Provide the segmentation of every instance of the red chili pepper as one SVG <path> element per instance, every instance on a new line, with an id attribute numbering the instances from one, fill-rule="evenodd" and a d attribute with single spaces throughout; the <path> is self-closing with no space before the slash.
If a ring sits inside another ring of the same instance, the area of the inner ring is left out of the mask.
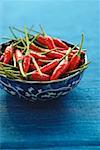
<path id="1" fill-rule="evenodd" d="M 45 38 L 44 36 L 40 35 L 37 37 L 37 41 L 44 45 L 46 45 Z"/>
<path id="2" fill-rule="evenodd" d="M 30 66 L 30 70 L 32 70 L 32 71 L 36 69 L 36 67 L 34 66 L 35 65 L 31 63 Z"/>
<path id="3" fill-rule="evenodd" d="M 41 72 L 43 73 L 47 73 L 51 70 L 53 69 L 58 65 L 59 61 L 60 60 L 53 60 L 52 62 L 47 64 L 42 67 L 40 67 Z M 35 68 L 34 64 L 30 64 L 30 69 L 35 71 L 33 73 L 33 75 L 36 71 L 36 66 Z"/>
<path id="4" fill-rule="evenodd" d="M 4 58 L 4 55 L 1 55 L 0 58 L 0 62 L 2 62 Z"/>
<path id="5" fill-rule="evenodd" d="M 59 39 L 58 38 L 54 38 L 53 40 L 55 45 L 59 47 L 66 48 L 66 50 L 69 48 L 66 44 Z"/>
<path id="6" fill-rule="evenodd" d="M 36 68 L 35 65 L 31 63 L 30 65 L 30 69 L 33 70 L 37 69 Z M 44 63 L 42 62 L 38 60 L 36 61 L 39 66 L 40 66 Z"/>
<path id="7" fill-rule="evenodd" d="M 69 59 L 74 55 L 72 51 L 68 56 Z M 65 49 L 64 51 L 60 51 L 61 53 L 65 55 L 66 53 Z"/>
<path id="8" fill-rule="evenodd" d="M 78 50 L 73 50 L 72 53 L 74 54 L 78 52 L 80 50 L 76 49 Z M 85 54 L 85 52 L 81 50 L 80 54 L 81 52 L 81 54 Z"/>
<path id="9" fill-rule="evenodd" d="M 21 51 L 17 49 L 15 52 L 15 56 L 16 60 L 19 65 L 19 68 L 21 73 L 23 77 L 27 77 L 26 76 L 23 70 L 22 64 L 23 56 Z"/>
<path id="10" fill-rule="evenodd" d="M 68 59 L 71 59 L 72 58 L 74 54 L 72 53 L 70 53 L 68 57 Z"/>
<path id="11" fill-rule="evenodd" d="M 70 65 L 69 64 L 69 69 L 67 70 L 71 71 L 77 68 L 81 60 L 81 59 L 80 55 L 75 54 L 71 59 L 69 63 Z"/>
<path id="12" fill-rule="evenodd" d="M 69 50 L 68 49 L 66 55 L 62 57 L 62 58 L 58 60 L 59 59 L 54 60 L 46 65 L 40 68 L 39 68 L 41 72 L 41 75 L 43 73 L 47 73 L 51 70 L 55 68 L 59 63 L 60 62 L 70 53 L 72 49 L 70 47 Z M 31 73 L 34 74 L 37 72 L 37 71 L 36 70 Z M 29 74 L 31 74 L 30 72 Z"/>
<path id="13" fill-rule="evenodd" d="M 45 40 L 46 46 L 49 48 L 47 49 L 52 49 L 56 48 L 56 47 L 53 40 L 50 36 L 45 36 Z"/>
<path id="14" fill-rule="evenodd" d="M 49 59 L 46 55 L 42 55 L 36 52 L 32 51 L 31 50 L 30 55 L 37 59 L 41 59 L 48 60 Z"/>
<path id="15" fill-rule="evenodd" d="M 50 80 L 56 80 L 57 79 L 68 70 L 69 64 L 68 60 L 67 59 L 63 59 L 58 65 L 55 69 L 51 77 L 50 76 Z"/>
<path id="16" fill-rule="evenodd" d="M 31 43 L 29 47 L 29 49 L 30 49 L 37 52 L 41 52 L 41 49 L 37 46 L 35 44 Z"/>
<path id="17" fill-rule="evenodd" d="M 62 50 L 58 50 L 60 53 L 65 55 L 66 54 L 66 50 L 60 51 Z"/>
<path id="18" fill-rule="evenodd" d="M 15 53 L 15 57 L 17 62 L 23 59 L 23 56 L 21 51 L 17 49 L 16 49 Z"/>
<path id="19" fill-rule="evenodd" d="M 84 59 L 81 59 L 80 64 L 78 65 L 83 65 L 84 63 Z"/>
<path id="20" fill-rule="evenodd" d="M 57 47 L 57 50 L 61 50 L 62 51 L 67 49 L 62 47 L 61 47 Z"/>
<path id="21" fill-rule="evenodd" d="M 67 53 L 66 58 L 64 56 L 62 57 L 66 59 L 63 59 L 61 61 L 58 65 L 53 72 L 53 73 L 50 78 L 50 80 L 56 80 L 57 79 L 68 70 L 69 66 L 68 56 L 74 48 L 75 46 L 71 49 L 70 47 L 67 51 Z"/>
<path id="22" fill-rule="evenodd" d="M 23 60 L 23 69 L 25 73 L 27 73 L 29 69 L 31 60 L 31 57 L 28 55 L 26 55 Z"/>
<path id="23" fill-rule="evenodd" d="M 69 67 L 68 71 L 71 71 L 77 68 L 79 65 L 81 61 L 81 50 L 84 38 L 84 34 L 82 34 L 82 39 L 80 45 L 80 47 L 78 51 L 71 59 L 69 63 Z"/>
<path id="24" fill-rule="evenodd" d="M 77 50 L 72 50 L 72 52 L 68 55 L 72 55 L 71 56 L 79 51 Z M 64 51 L 58 51 L 62 54 L 66 54 L 66 50 L 62 50 Z M 81 54 L 85 54 L 85 52 L 81 50 L 80 54 L 81 52 Z"/>
<path id="25" fill-rule="evenodd" d="M 43 73 L 41 76 L 38 72 L 34 72 L 36 73 L 31 74 L 31 78 L 36 81 L 49 81 L 50 77 L 49 75 Z"/>
<path id="26" fill-rule="evenodd" d="M 54 59 L 55 58 L 59 59 L 63 57 L 63 54 L 60 53 L 55 51 L 50 51 L 52 52 L 48 52 L 46 55 L 51 58 Z"/>
<path id="27" fill-rule="evenodd" d="M 71 59 L 78 51 L 76 49 L 74 53 L 74 50 L 69 54 L 68 59 Z M 85 53 L 86 52 L 82 51 L 81 50 L 80 55 L 84 55 Z"/>
<path id="28" fill-rule="evenodd" d="M 40 60 L 36 60 L 36 61 L 39 66 L 43 65 L 43 62 Z"/>
<path id="29" fill-rule="evenodd" d="M 68 63 L 68 60 L 67 60 L 66 61 L 64 60 L 65 59 L 65 57 L 69 57 L 67 55 L 69 55 L 72 49 L 70 47 L 65 56 L 64 56 L 61 59 L 58 60 L 58 59 L 54 60 L 51 63 L 48 63 L 48 64 L 40 68 L 41 72 L 43 72 L 43 73 L 48 73 L 50 70 L 54 69 L 55 67 L 58 68 L 57 70 L 58 70 L 58 71 L 56 71 L 56 68 L 54 72 L 54 77 L 57 77 L 58 76 L 59 77 L 60 76 L 60 73 L 59 73 L 59 66 L 61 70 L 61 74 L 63 71 L 65 71 L 65 67 L 67 69 L 65 65 L 65 62 L 67 62 Z M 53 76 L 50 78 L 51 80 L 53 79 Z M 62 66 L 60 67 L 60 66 Z M 64 66 L 64 67 L 63 67 Z M 61 67 L 62 67 L 62 68 Z M 56 72 L 55 72 L 56 71 Z M 57 74 L 56 73 L 57 73 Z"/>
<path id="30" fill-rule="evenodd" d="M 59 60 L 55 59 L 57 60 L 54 60 L 51 62 L 47 64 L 40 68 L 41 72 L 46 73 L 47 73 L 51 70 L 55 68 L 59 63 Z"/>
<path id="31" fill-rule="evenodd" d="M 7 46 L 4 52 L 4 58 L 3 63 L 8 64 L 12 57 L 13 51 L 13 50 L 12 46 Z"/>

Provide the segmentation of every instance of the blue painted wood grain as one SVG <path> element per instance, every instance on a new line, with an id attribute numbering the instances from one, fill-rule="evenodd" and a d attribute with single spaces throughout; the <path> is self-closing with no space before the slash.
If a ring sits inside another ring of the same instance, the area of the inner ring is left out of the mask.
<path id="1" fill-rule="evenodd" d="M 8 28 L 9 25 L 22 27 L 25 24 L 31 26 L 33 23 L 38 29 L 38 24 L 44 24 L 46 30 L 50 35 L 59 37 L 68 41 L 78 43 L 80 42 L 81 32 L 83 31 L 85 34 L 85 39 L 84 46 L 88 51 L 88 59 L 92 61 L 88 69 L 85 73 L 81 82 L 78 87 L 66 96 L 62 98 L 55 101 L 45 102 L 40 102 L 32 103 L 13 97 L 8 94 L 2 89 L 0 89 L 0 143 L 1 149 L 32 149 L 63 150 L 71 149 L 72 150 L 79 150 L 100 149 L 100 60 L 100 27 L 99 29 L 100 21 L 100 15 L 99 17 L 100 9 L 100 0 L 89 0 L 85 1 L 71 0 L 61 0 L 55 1 L 51 0 L 30 0 L 12 1 L 10 0 L 6 1 L 0 0 L 0 16 L 1 20 L 0 25 L 0 35 L 10 35 Z M 4 41 L 0 39 L 1 42 Z"/>

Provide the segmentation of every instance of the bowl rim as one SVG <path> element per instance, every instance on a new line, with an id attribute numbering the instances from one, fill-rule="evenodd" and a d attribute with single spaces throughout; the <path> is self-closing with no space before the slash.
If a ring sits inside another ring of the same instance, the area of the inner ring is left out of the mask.
<path id="1" fill-rule="evenodd" d="M 85 70 L 80 70 L 82 71 L 78 71 L 75 73 L 66 77 L 60 79 L 48 81 L 34 81 L 30 80 L 32 81 L 23 80 L 15 79 L 11 79 L 7 77 L 4 75 L 0 74 L 0 77 L 3 77 L 7 79 L 13 81 L 11 82 L 15 82 L 15 81 L 20 83 L 24 83 L 35 84 L 43 84 L 56 83 L 66 80 L 67 80 L 79 74 L 80 73 L 81 73 Z M 84 64 L 88 63 L 87 62 L 87 56 L 85 53 L 85 63 Z M 67 42 L 63 40 L 62 41 L 64 42 L 71 45 L 73 45 L 75 44 Z M 11 41 L 7 41 L 4 43 L 0 43 L 0 45 L 5 44 Z"/>

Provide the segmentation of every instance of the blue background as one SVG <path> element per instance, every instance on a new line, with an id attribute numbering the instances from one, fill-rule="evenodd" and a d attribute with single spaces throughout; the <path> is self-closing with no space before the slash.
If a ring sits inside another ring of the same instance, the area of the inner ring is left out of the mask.
<path id="1" fill-rule="evenodd" d="M 52 149 L 56 150 L 69 149 L 73 150 L 74 149 L 78 150 L 79 149 L 99 149 L 100 143 L 100 60 L 100 1 L 98 0 L 45 0 L 20 0 L 0 0 L 0 36 L 11 35 L 7 27 L 10 26 L 24 27 L 24 25 L 30 26 L 33 24 L 37 30 L 39 24 L 43 24 L 45 27 L 45 29 L 49 35 L 56 36 L 60 38 L 71 42 L 78 43 L 80 42 L 81 34 L 83 32 L 85 33 L 85 37 L 84 48 L 87 48 L 88 52 L 88 58 L 91 62 L 88 69 L 85 73 L 81 82 L 78 87 L 73 90 L 73 91 L 63 98 L 55 101 L 42 103 L 42 102 L 32 103 L 17 99 L 7 94 L 4 90 L 0 89 L 0 145 L 2 149 L 18 149 L 16 148 L 23 149 Z M 0 43 L 4 40 L 0 39 Z"/>

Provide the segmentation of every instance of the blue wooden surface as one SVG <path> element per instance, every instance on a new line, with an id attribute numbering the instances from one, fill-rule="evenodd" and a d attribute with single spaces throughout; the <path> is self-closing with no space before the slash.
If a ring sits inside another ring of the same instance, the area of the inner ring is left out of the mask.
<path id="1" fill-rule="evenodd" d="M 63 150 L 72 149 L 70 150 L 96 149 L 100 149 L 100 60 L 100 27 L 99 29 L 100 21 L 100 0 L 87 0 L 82 1 L 76 0 L 56 0 L 58 1 L 48 0 L 20 0 L 22 1 L 0 0 L 0 35 L 9 35 L 8 26 L 10 25 L 23 27 L 25 24 L 31 26 L 33 23 L 38 29 L 38 24 L 43 24 L 46 30 L 50 35 L 57 36 L 68 41 L 78 43 L 80 40 L 82 30 L 85 34 L 85 38 L 84 47 L 88 49 L 88 59 L 92 61 L 88 69 L 85 73 L 81 82 L 78 87 L 69 94 L 63 98 L 56 100 L 57 101 L 31 103 L 11 96 L 4 91 L 5 90 L 0 89 L 0 149 L 32 149 Z M 1 43 L 3 41 L 0 39 Z"/>

